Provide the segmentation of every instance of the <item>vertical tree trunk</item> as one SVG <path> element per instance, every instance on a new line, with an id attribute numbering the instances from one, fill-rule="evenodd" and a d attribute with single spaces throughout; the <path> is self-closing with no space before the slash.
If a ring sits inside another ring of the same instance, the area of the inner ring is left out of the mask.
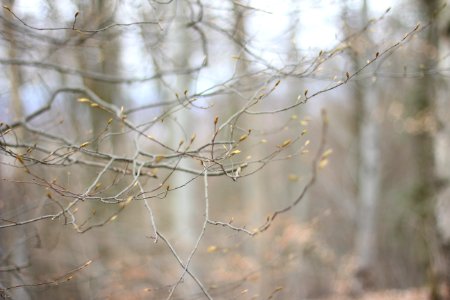
<path id="1" fill-rule="evenodd" d="M 355 102 L 356 124 L 355 128 L 359 145 L 357 153 L 357 169 L 358 179 L 357 196 L 359 203 L 359 211 L 357 215 L 357 228 L 355 245 L 356 265 L 353 282 L 352 291 L 358 293 L 370 288 L 373 283 L 373 270 L 376 253 L 376 238 L 377 234 L 376 225 L 376 216 L 380 193 L 380 183 L 381 179 L 380 170 L 380 155 L 379 122 L 377 118 L 380 102 L 375 83 L 370 83 L 366 85 L 361 83 L 357 83 L 355 87 Z M 362 66 L 364 58 L 374 54 L 363 51 L 355 54 L 353 58 L 354 63 L 358 69 Z M 365 26 L 369 21 L 367 0 L 363 1 L 361 13 L 362 17 L 360 26 Z M 370 49 L 370 45 L 361 45 L 358 49 Z M 371 43 L 369 35 L 366 38 L 367 43 Z"/>
<path id="2" fill-rule="evenodd" d="M 250 212 L 246 217 L 246 222 L 256 227 L 260 225 L 264 220 L 265 203 L 267 199 L 266 183 L 263 176 L 265 176 L 264 172 L 259 172 L 251 176 L 240 179 L 240 185 L 239 196 L 242 203 L 243 211 Z M 239 82 L 238 90 L 246 85 L 249 79 L 245 75 L 249 73 L 249 65 L 246 53 L 240 45 L 246 45 L 247 41 L 246 16 L 247 11 L 237 4 L 233 2 L 234 26 L 234 37 L 236 42 L 234 47 L 235 55 L 240 58 L 237 62 L 235 77 L 244 76 Z M 251 257 L 261 266 L 264 264 L 263 257 L 263 250 L 267 248 L 263 244 L 267 242 L 265 239 L 258 239 L 247 246 L 244 250 L 246 256 Z M 261 278 L 252 285 L 251 290 L 258 294 L 264 295 L 268 292 L 264 289 L 270 288 L 270 279 L 262 274 Z M 236 103 L 231 98 L 229 108 L 231 113 L 237 111 L 245 103 Z M 244 119 L 240 125 L 245 130 L 254 128 L 255 124 L 250 123 L 248 120 Z M 250 155 L 255 159 L 262 156 L 262 154 L 259 147 L 255 147 Z"/>
<path id="3" fill-rule="evenodd" d="M 8 265 L 17 266 L 18 270 L 9 270 L 6 278 L 11 280 L 2 280 L 3 284 L 11 286 L 23 284 L 23 275 L 19 269 L 29 264 L 29 253 L 26 240 L 27 235 L 24 227 L 19 227 L 14 230 L 8 231 L 3 237 L 3 230 L 1 236 L 0 256 L 2 259 L 10 256 L 6 261 Z M 20 88 L 22 81 L 21 70 L 19 66 L 11 65 L 8 69 L 10 84 L 10 104 L 15 120 L 19 120 L 23 115 L 23 106 L 22 99 L 20 95 Z M 22 199 L 25 201 L 5 201 L 5 204 L 12 204 L 12 206 L 6 205 L 1 209 L 9 213 L 13 216 L 19 215 L 21 211 L 26 210 L 26 201 L 23 191 L 16 190 L 13 185 L 6 182 L 0 182 L 3 197 L 11 197 L 17 200 Z M 17 42 L 15 33 L 13 29 L 9 29 L 5 25 L 5 30 L 6 40 L 9 41 L 8 58 L 15 59 L 19 58 L 17 51 Z M 23 288 L 19 288 L 11 291 L 10 296 L 14 299 L 30 299 L 29 293 Z M 24 174 L 22 169 L 18 168 L 9 175 L 18 180 L 22 179 Z M 23 140 L 24 136 L 20 130 L 14 133 L 19 142 Z M 12 9 L 14 9 L 15 0 L 11 0 L 6 4 Z M 6 19 L 12 21 L 11 14 L 6 14 Z"/>
<path id="4" fill-rule="evenodd" d="M 112 76 L 119 76 L 121 72 L 121 36 L 111 36 L 109 40 L 105 33 L 99 38 L 102 39 L 96 47 L 85 47 L 81 50 L 80 59 L 81 69 L 100 73 Z M 80 26 L 95 27 L 103 27 L 111 24 L 115 22 L 117 11 L 117 1 L 96 0 L 94 1 L 88 1 L 82 4 L 80 10 L 82 13 L 79 18 L 83 17 Z M 116 103 L 120 98 L 121 91 L 119 84 L 114 84 L 102 82 L 85 78 L 82 82 L 103 100 L 110 103 Z M 106 116 L 101 110 L 91 109 L 90 114 L 91 114 L 93 137 L 96 138 L 100 131 L 105 127 L 110 116 Z M 120 139 L 118 135 L 114 135 L 108 140 L 109 144 L 104 141 L 101 145 L 111 148 L 110 151 L 114 153 L 123 153 L 125 149 L 120 149 L 127 143 L 120 143 Z M 119 131 L 120 129 L 113 121 L 112 126 L 114 131 Z M 94 146 L 99 146 L 95 142 Z"/>
<path id="5" fill-rule="evenodd" d="M 436 175 L 435 183 L 437 183 L 436 195 L 436 205 L 435 209 L 437 228 L 437 245 L 438 257 L 435 261 L 436 271 L 439 277 L 439 282 L 437 288 L 438 299 L 450 300 L 450 157 L 449 153 L 450 147 L 450 122 L 448 119 L 448 109 L 450 106 L 450 102 L 448 98 L 448 85 L 445 79 L 436 83 L 437 90 L 434 117 L 436 118 L 437 130 L 434 137 L 435 177 Z M 445 29 L 444 34 L 446 34 L 445 38 L 439 39 L 439 35 L 436 32 L 436 41 L 434 41 L 437 50 L 436 57 L 439 57 L 440 53 L 444 54 L 450 51 L 449 33 L 448 28 L 450 28 L 449 14 L 448 11 L 439 17 L 444 21 L 441 27 Z M 443 60 L 439 59 L 437 67 L 447 68 L 448 60 Z M 434 5 L 429 9 L 436 9 L 437 3 L 427 3 L 427 5 Z"/>
<path id="6" fill-rule="evenodd" d="M 437 210 L 436 201 L 439 196 L 445 197 L 444 193 L 439 194 L 436 188 L 437 176 L 442 175 L 440 163 L 445 163 L 445 157 L 440 154 L 439 150 L 443 141 L 441 137 L 445 136 L 445 124 L 435 136 L 436 126 L 428 126 L 426 120 L 431 117 L 436 122 L 436 99 L 437 94 L 435 90 L 436 83 L 430 75 L 424 75 L 417 84 L 410 108 L 412 117 L 420 123 L 423 129 L 412 137 L 415 158 L 416 176 L 416 183 L 413 190 L 412 199 L 420 225 L 427 253 L 427 268 L 428 282 L 430 289 L 430 299 L 436 300 L 449 299 L 450 295 L 445 290 L 445 284 L 448 288 L 448 272 L 449 249 L 438 229 Z M 437 65 L 439 41 L 437 30 L 437 22 L 433 22 L 427 30 L 423 47 L 428 50 L 423 52 L 422 62 L 417 63 L 424 65 L 426 70 L 432 69 Z M 422 8 L 424 18 L 429 20 L 434 18 L 439 4 L 439 0 L 423 0 L 419 3 Z"/>
<path id="7" fill-rule="evenodd" d="M 423 177 L 419 179 L 418 192 L 413 200 L 424 210 L 419 212 L 422 218 L 426 232 L 428 250 L 430 259 L 429 268 L 430 298 L 434 300 L 450 300 L 450 229 L 448 220 L 450 213 L 450 189 L 448 184 L 450 176 L 450 159 L 448 155 L 450 144 L 450 133 L 448 115 L 448 94 L 446 82 L 442 82 L 441 90 L 437 90 L 436 81 L 428 75 L 423 78 L 422 85 L 422 90 L 414 103 L 417 115 L 425 119 L 428 115 L 433 118 L 435 126 L 415 137 L 415 144 L 417 151 L 417 169 Z M 425 47 L 432 51 L 423 51 L 426 55 L 423 59 L 423 64 L 428 70 L 438 66 L 439 50 L 440 45 L 437 19 L 427 31 Z M 439 0 L 422 0 L 420 4 L 423 8 L 424 16 L 428 19 L 433 19 L 439 6 Z M 422 160 L 418 155 L 424 155 Z"/>
<path id="8" fill-rule="evenodd" d="M 450 157 L 449 153 L 450 147 L 450 122 L 448 119 L 448 109 L 450 106 L 450 102 L 448 98 L 448 86 L 446 82 L 441 82 L 437 97 L 436 110 L 436 115 L 438 126 L 438 130 L 435 137 L 435 145 L 436 174 L 438 183 L 437 196 L 437 207 L 435 208 L 438 228 L 439 247 L 442 254 L 441 259 L 437 261 L 439 267 L 438 271 L 441 278 L 441 293 L 447 295 L 446 300 L 450 300 Z M 447 40 L 447 44 L 440 47 L 445 49 L 440 53 L 448 53 L 450 48 Z"/>
<path id="9" fill-rule="evenodd" d="M 91 71 L 111 76 L 119 76 L 122 67 L 121 62 L 121 35 L 106 37 L 111 32 L 105 32 L 98 35 L 98 43 L 95 38 L 89 38 L 83 43 L 92 43 L 89 48 L 82 45 L 74 52 L 81 70 Z M 113 134 L 110 138 L 98 142 L 97 138 L 102 130 L 106 127 L 108 120 L 111 116 L 98 109 L 91 107 L 87 118 L 74 115 L 73 120 L 78 128 L 80 143 L 93 138 L 92 147 L 114 154 L 119 153 L 125 153 L 124 149 L 127 143 L 120 143 L 122 136 Z M 80 14 L 77 20 L 78 26 L 85 28 L 101 28 L 115 22 L 116 14 L 120 13 L 117 9 L 117 1 L 95 0 L 93 1 L 74 1 L 79 7 Z M 69 248 L 80 249 L 88 253 L 100 253 L 106 262 L 121 249 L 109 247 L 114 237 L 97 240 L 95 235 L 83 235 L 83 245 L 76 245 L 79 239 L 73 238 L 69 239 L 66 243 L 75 243 Z M 103 100 L 109 103 L 117 103 L 120 98 L 121 93 L 119 84 L 112 84 L 83 78 L 81 83 L 91 90 Z M 98 202 L 88 202 L 85 208 L 91 216 L 85 227 L 102 222 L 115 211 L 116 207 Z M 90 180 L 97 175 L 86 167 L 79 174 L 79 185 L 84 188 L 90 185 Z M 77 292 L 85 298 L 90 296 L 84 282 L 77 282 Z M 116 133 L 122 129 L 117 121 L 111 123 L 111 130 Z M 96 269 L 100 273 L 106 271 L 107 266 L 99 262 Z M 77 115 L 77 110 L 86 109 L 77 103 L 77 108 L 71 112 Z M 73 31 L 74 36 L 85 38 Z M 120 188 L 117 184 L 111 190 Z M 89 124 L 81 124 L 83 119 Z"/>
<path id="10" fill-rule="evenodd" d="M 376 226 L 376 214 L 379 200 L 380 188 L 380 165 L 379 134 L 379 125 L 377 119 L 377 113 L 379 109 L 379 100 L 377 96 L 377 92 L 366 89 L 364 96 L 363 102 L 360 133 L 360 151 L 359 180 L 358 197 L 360 206 L 357 223 L 356 246 L 356 269 L 355 278 L 359 285 L 363 290 L 371 287 L 372 282 L 373 270 L 376 254 L 376 237 L 377 233 Z"/>
<path id="11" fill-rule="evenodd" d="M 196 222 L 192 222 L 195 217 L 193 206 L 197 205 L 195 202 L 195 183 L 184 188 L 179 192 L 175 191 L 168 195 L 173 201 L 173 206 L 170 213 L 173 214 L 173 227 L 174 231 L 188 249 L 193 246 L 198 231 L 195 227 Z M 172 56 L 174 60 L 174 68 L 189 68 L 192 51 L 190 29 L 186 27 L 188 16 L 182 15 L 186 17 L 179 18 L 174 24 L 175 28 L 171 32 L 168 38 L 170 43 Z M 177 121 L 186 131 L 187 139 L 196 131 L 200 129 L 192 125 L 190 114 L 194 113 L 188 107 L 180 111 L 177 115 Z M 191 87 L 193 77 L 189 74 L 185 75 L 179 74 L 176 78 L 176 82 L 174 86 L 176 92 L 182 97 L 184 91 L 187 91 L 187 95 L 192 94 Z M 183 172 L 176 172 L 173 176 L 171 183 L 172 187 L 184 185 L 191 179 L 191 175 Z M 179 134 L 177 134 L 179 130 L 179 126 L 171 126 L 170 132 L 172 132 L 169 144 L 175 147 L 184 138 Z M 172 4 L 173 8 L 174 14 L 184 14 L 190 9 L 182 2 Z"/>

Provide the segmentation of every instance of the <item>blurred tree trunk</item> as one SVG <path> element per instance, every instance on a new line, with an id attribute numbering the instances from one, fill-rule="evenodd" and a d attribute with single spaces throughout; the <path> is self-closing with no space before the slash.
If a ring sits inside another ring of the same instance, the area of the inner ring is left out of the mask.
<path id="1" fill-rule="evenodd" d="M 81 70 L 91 71 L 111 76 L 120 76 L 122 67 L 121 60 L 121 35 L 116 35 L 106 36 L 113 33 L 105 33 L 99 34 L 100 42 L 94 47 L 83 47 L 80 51 Z M 81 4 L 79 17 L 81 25 L 88 28 L 102 28 L 115 22 L 118 5 L 118 1 L 96 0 L 86 2 Z M 84 84 L 106 102 L 111 103 L 117 103 L 121 96 L 120 84 L 101 82 L 85 78 Z M 96 138 L 100 131 L 105 128 L 108 120 L 111 116 L 107 116 L 97 109 L 91 109 L 92 131 L 93 138 Z M 111 153 L 123 153 L 125 149 L 117 149 L 122 147 L 127 143 L 120 143 L 118 135 L 113 135 L 106 145 L 111 148 Z M 114 121 L 112 127 L 114 131 L 120 130 Z M 92 43 L 96 39 L 89 39 Z M 99 146 L 95 142 L 94 146 Z"/>
<path id="2" fill-rule="evenodd" d="M 80 69 L 107 75 L 108 76 L 120 76 L 122 67 L 121 60 L 121 35 L 116 35 L 108 36 L 112 32 L 99 33 L 96 39 L 91 37 L 79 43 L 83 43 L 74 55 L 78 55 Z M 89 107 L 89 114 L 91 127 L 81 124 L 86 121 L 85 116 L 81 115 L 75 115 L 74 119 L 80 124 L 79 126 L 85 130 L 78 138 L 83 142 L 93 139 L 92 145 L 94 148 L 102 148 L 105 152 L 126 154 L 126 147 L 127 143 L 120 142 L 123 137 L 120 135 L 114 134 L 100 143 L 97 139 L 102 130 L 106 128 L 108 120 L 112 116 L 94 107 Z M 77 19 L 80 23 L 79 27 L 92 28 L 102 28 L 115 22 L 118 6 L 118 1 L 97 0 L 93 1 L 82 1 L 79 8 L 80 14 Z M 114 84 L 83 78 L 83 84 L 91 90 L 106 102 L 115 104 L 120 100 L 121 94 L 120 84 L 114 83 Z M 95 213 L 96 217 L 100 219 L 104 217 L 104 213 L 108 214 L 115 207 L 102 205 L 98 206 L 95 204 L 92 209 L 100 209 Z M 83 186 L 96 175 L 87 170 L 82 182 Z M 114 133 L 118 133 L 122 128 L 115 121 L 111 123 L 111 128 Z M 77 103 L 81 110 L 84 108 Z"/>
<path id="3" fill-rule="evenodd" d="M 449 299 L 450 295 L 444 291 L 446 283 L 448 289 L 448 274 L 449 270 L 445 270 L 450 254 L 438 230 L 438 222 L 436 214 L 436 199 L 439 195 L 435 185 L 438 181 L 436 175 L 439 175 L 441 167 L 439 163 L 444 163 L 445 158 L 441 155 L 435 156 L 435 145 L 442 142 L 443 133 L 440 129 L 440 134 L 436 135 L 436 124 L 435 113 L 437 104 L 434 100 L 436 96 L 436 81 L 429 75 L 424 75 L 415 86 L 410 107 L 410 115 L 420 126 L 419 130 L 412 136 L 414 160 L 416 175 L 416 183 L 413 188 L 412 199 L 426 250 L 427 277 L 430 290 L 430 298 L 436 300 Z M 422 47 L 423 58 L 417 65 L 423 65 L 426 70 L 432 70 L 437 66 L 439 41 L 436 21 L 426 30 Z M 439 5 L 439 0 L 421 0 L 419 4 L 426 20 L 434 19 Z M 448 106 L 444 109 L 448 111 Z"/>
<path id="4" fill-rule="evenodd" d="M 302 22 L 302 16 L 301 3 L 299 3 L 295 0 L 291 0 L 292 11 L 289 12 L 290 34 L 289 43 L 286 47 L 288 50 L 288 62 L 293 65 L 297 65 L 303 58 L 301 54 L 302 43 L 301 45 L 298 38 L 301 34 Z M 284 161 L 277 170 L 280 174 L 285 174 L 287 179 L 289 179 L 290 175 L 294 175 L 291 180 L 297 185 L 300 178 L 299 175 L 302 171 L 300 167 L 303 163 L 302 158 L 295 158 Z M 312 202 L 309 200 L 315 198 L 310 193 L 306 193 L 302 202 L 301 208 L 296 215 L 296 216 L 301 224 L 307 222 L 311 216 Z M 297 78 L 295 79 L 287 79 L 285 83 L 290 87 L 286 92 L 285 99 L 295 99 L 307 89 Z M 296 118 L 302 116 L 301 119 L 305 119 L 309 115 L 308 106 L 301 105 L 294 109 L 292 117 Z M 298 196 L 298 189 L 292 190 L 289 189 L 285 199 L 288 200 L 282 204 L 287 204 Z M 272 194 L 271 197 L 279 197 L 279 195 Z M 305 129 L 309 128 L 305 125 L 302 125 Z M 289 175 L 285 173 L 289 170 Z M 297 281 L 297 277 L 293 280 Z"/>
<path id="5" fill-rule="evenodd" d="M 107 76 L 119 76 L 121 72 L 121 35 L 114 35 L 114 31 L 105 31 L 92 36 L 87 36 L 83 34 L 78 34 L 75 30 L 73 40 L 78 42 L 75 49 L 75 55 L 81 70 L 103 74 Z M 118 135 L 113 135 L 99 142 L 98 138 L 100 133 L 106 128 L 108 120 L 111 116 L 94 107 L 88 107 L 88 117 L 76 111 L 86 111 L 84 106 L 77 103 L 78 109 L 71 112 L 77 127 L 81 128 L 77 137 L 81 142 L 90 141 L 93 149 L 115 154 L 119 153 L 124 154 L 127 143 L 120 143 L 122 136 Z M 115 22 L 119 1 L 96 0 L 92 1 L 73 1 L 78 7 L 79 15 L 77 19 L 77 26 L 84 28 L 102 28 Z M 75 249 L 76 253 L 81 252 L 90 253 L 103 257 L 99 260 L 94 276 L 101 276 L 108 266 L 104 263 L 120 251 L 120 247 L 113 248 L 108 245 L 118 236 L 97 240 L 94 235 L 85 234 L 83 238 L 83 244 L 79 246 L 79 240 L 72 236 L 66 243 L 71 243 L 70 250 Z M 97 81 L 86 78 L 82 78 L 81 84 L 88 88 L 106 102 L 116 104 L 121 96 L 120 84 L 115 84 Z M 84 227 L 103 222 L 118 209 L 113 205 L 106 205 L 100 202 L 90 202 L 85 207 L 85 211 L 88 217 Z M 98 173 L 88 168 L 83 168 L 78 176 L 81 189 L 85 189 Z M 77 292 L 89 298 L 91 291 L 84 282 L 77 282 Z M 111 125 L 111 131 L 117 133 L 122 128 L 114 120 Z M 111 190 L 111 193 L 120 189 L 120 184 L 116 184 Z M 100 183 L 105 183 L 108 179 L 105 175 Z M 119 243 L 120 246 L 126 246 Z"/>
<path id="6" fill-rule="evenodd" d="M 360 293 L 372 287 L 373 283 L 373 271 L 376 255 L 376 238 L 377 234 L 376 223 L 377 208 L 379 203 L 381 175 L 380 170 L 380 150 L 379 125 L 378 116 L 380 103 L 378 94 L 375 83 L 369 82 L 370 83 L 356 82 L 354 88 L 355 114 L 355 129 L 357 137 L 358 147 L 356 160 L 358 178 L 357 193 L 357 198 L 359 202 L 359 209 L 356 219 L 357 228 L 355 245 L 356 267 L 353 274 L 352 293 Z M 360 44 L 355 46 L 352 57 L 353 63 L 356 69 L 360 69 L 365 62 L 365 58 L 375 54 L 366 51 L 372 48 L 372 42 L 367 31 Z M 369 23 L 367 0 L 362 2 L 360 28 Z"/>
<path id="7" fill-rule="evenodd" d="M 203 195 L 195 192 L 195 183 L 187 186 L 181 191 L 174 191 L 169 194 L 169 199 L 172 199 L 173 206 L 170 207 L 170 213 L 173 218 L 173 229 L 176 236 L 180 237 L 181 241 L 188 250 L 193 246 L 196 238 L 197 230 L 194 229 L 197 223 L 192 220 L 196 217 L 193 209 L 197 204 L 195 203 L 196 195 Z M 189 17 L 187 13 L 189 10 L 188 4 L 184 2 L 178 2 L 173 4 L 173 11 L 174 15 L 183 15 L 173 22 L 174 30 L 171 31 L 168 37 L 171 56 L 174 61 L 174 68 L 179 69 L 190 68 L 190 62 L 192 51 L 190 28 L 187 27 Z M 189 115 L 193 113 L 192 107 L 187 106 L 178 113 L 175 120 L 169 120 L 166 124 L 170 122 L 170 132 L 169 145 L 175 148 L 181 140 L 187 141 L 194 134 L 199 134 L 194 131 L 201 129 L 193 125 L 191 116 Z M 186 97 L 193 93 L 191 89 L 192 79 L 192 75 L 188 74 L 184 75 L 178 73 L 174 87 L 175 91 L 182 100 L 186 91 Z M 182 172 L 175 172 L 169 184 L 173 187 L 181 186 L 187 183 L 191 179 L 192 175 Z M 183 129 L 186 136 L 178 135 L 180 124 Z M 168 97 L 174 97 L 173 93 Z M 185 161 L 181 161 L 182 166 Z M 174 125 L 176 121 L 178 125 Z M 202 180 L 197 181 L 202 183 Z"/>
<path id="8" fill-rule="evenodd" d="M 442 293 L 446 293 L 448 299 L 450 296 L 450 157 L 449 153 L 450 149 L 450 121 L 448 118 L 448 110 L 450 106 L 450 102 L 448 96 L 448 84 L 445 79 L 439 82 L 436 107 L 437 129 L 435 140 L 435 144 L 436 174 L 438 182 L 436 215 L 438 224 L 439 234 L 439 242 L 443 256 L 441 261 L 437 262 L 441 265 L 442 279 Z M 445 15 L 446 38 L 441 40 L 439 47 L 439 53 L 450 53 L 450 26 L 449 13 Z M 441 60 L 440 64 L 442 68 L 447 67 L 448 63 L 448 60 Z"/>
<path id="9" fill-rule="evenodd" d="M 19 227 L 5 232 L 1 231 L 0 259 L 2 264 L 7 266 L 16 267 L 6 272 L 6 281 L 2 277 L 1 285 L 10 286 L 24 284 L 26 280 L 21 270 L 28 265 L 30 260 L 27 239 L 27 232 L 24 227 Z M 7 212 L 11 216 L 16 216 L 27 209 L 26 199 L 24 191 L 15 189 L 16 185 L 3 180 L 0 184 L 3 197 L 11 197 L 17 201 L 4 201 L 0 206 L 3 212 Z M 23 103 L 20 93 L 20 89 L 22 82 L 22 76 L 20 66 L 14 65 L 10 65 L 7 71 L 9 76 L 10 86 L 10 102 L 12 114 L 17 121 L 23 117 Z M 9 59 L 19 59 L 19 54 L 17 50 L 18 46 L 18 42 L 15 31 L 4 24 L 5 41 L 9 41 L 8 55 Z M 10 291 L 10 296 L 14 299 L 31 299 L 29 294 L 24 287 Z M 22 180 L 24 172 L 21 168 L 16 168 L 13 174 L 10 174 L 11 178 L 17 180 Z M 19 144 L 24 138 L 24 133 L 20 130 L 14 132 Z M 4 4 L 14 10 L 15 0 L 11 0 Z M 8 13 L 4 15 L 7 21 L 13 21 L 12 15 Z"/>
<path id="10" fill-rule="evenodd" d="M 251 226 L 257 227 L 264 222 L 264 218 L 263 214 L 266 210 L 267 193 L 266 172 L 257 172 L 251 176 L 240 179 L 240 185 L 239 194 L 243 209 L 247 214 L 243 215 L 247 224 Z M 234 26 L 233 31 L 235 40 L 234 53 L 237 57 L 235 77 L 242 77 L 239 82 L 238 90 L 249 84 L 251 79 L 246 76 L 250 71 L 249 68 L 248 58 L 245 51 L 240 45 L 247 45 L 247 33 L 246 24 L 248 11 L 236 2 L 233 2 Z M 258 266 L 263 267 L 264 263 L 263 258 L 266 240 L 261 238 L 249 244 L 245 248 L 244 252 L 248 259 L 256 261 Z M 264 289 L 271 285 L 266 284 L 270 278 L 261 274 L 259 280 L 255 281 L 250 290 L 254 291 L 256 294 L 265 295 L 268 291 Z M 229 114 L 233 113 L 241 108 L 243 103 L 234 101 L 236 99 L 229 99 Z M 244 116 L 243 122 L 239 125 L 245 130 L 254 129 L 256 125 Z M 262 157 L 261 147 L 255 147 L 249 155 L 254 159 Z"/>
<path id="11" fill-rule="evenodd" d="M 358 198 L 360 203 L 359 212 L 357 216 L 356 255 L 356 263 L 355 278 L 363 290 L 370 288 L 373 283 L 373 271 L 376 255 L 376 248 L 377 244 L 376 239 L 377 234 L 376 221 L 377 212 L 380 193 L 380 184 L 381 176 L 380 171 L 379 126 L 377 118 L 377 114 L 379 111 L 379 99 L 376 91 L 366 89 L 363 101 L 363 114 L 361 118 L 360 139 L 360 152 L 359 177 Z"/>

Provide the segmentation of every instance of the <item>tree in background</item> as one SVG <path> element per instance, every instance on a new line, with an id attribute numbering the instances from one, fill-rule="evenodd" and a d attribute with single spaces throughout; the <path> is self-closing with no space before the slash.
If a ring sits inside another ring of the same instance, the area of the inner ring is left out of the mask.
<path id="1" fill-rule="evenodd" d="M 378 91 L 377 80 L 355 81 L 353 94 L 354 106 L 355 131 L 357 147 L 356 153 L 357 195 L 359 209 L 356 218 L 357 229 L 355 241 L 355 248 L 356 264 L 352 289 L 353 293 L 360 294 L 365 290 L 369 289 L 373 283 L 373 272 L 376 261 L 376 243 L 377 234 L 376 225 L 380 194 L 381 171 L 380 140 L 380 113 L 382 101 Z M 356 40 L 349 43 L 350 51 L 350 58 L 352 62 L 354 71 L 358 70 L 365 64 L 364 57 L 369 56 L 374 43 L 370 32 L 367 32 Z M 362 1 L 358 29 L 369 23 L 369 14 L 368 1 Z M 344 22 L 350 22 L 348 4 L 347 2 L 344 8 Z M 345 24 L 347 35 L 351 33 L 348 28 L 352 24 Z"/>
<path id="2" fill-rule="evenodd" d="M 446 160 L 443 155 L 440 144 L 447 138 L 445 131 L 448 121 L 442 120 L 440 114 L 447 109 L 438 103 L 443 101 L 437 91 L 438 81 L 430 75 L 421 79 L 415 91 L 415 96 L 411 104 L 411 115 L 420 126 L 413 137 L 413 146 L 418 177 L 412 199 L 417 209 L 418 218 L 422 224 L 423 236 L 428 254 L 427 266 L 429 270 L 429 280 L 431 288 L 431 298 L 437 300 L 450 298 L 450 254 L 448 246 L 449 240 L 446 236 L 446 229 L 440 230 L 438 223 L 443 221 L 438 218 L 447 219 L 448 208 L 443 203 L 450 201 L 445 199 L 440 191 L 442 187 L 440 183 L 446 180 L 445 172 L 442 172 L 442 167 L 446 165 Z M 420 65 L 422 69 L 431 70 L 438 68 L 440 59 L 439 44 L 440 36 L 438 22 L 433 22 L 429 27 L 423 40 L 422 61 Z M 430 19 L 435 19 L 442 4 L 438 1 L 421 1 L 419 4 L 425 18 Z M 436 206 L 440 201 L 442 208 Z"/>

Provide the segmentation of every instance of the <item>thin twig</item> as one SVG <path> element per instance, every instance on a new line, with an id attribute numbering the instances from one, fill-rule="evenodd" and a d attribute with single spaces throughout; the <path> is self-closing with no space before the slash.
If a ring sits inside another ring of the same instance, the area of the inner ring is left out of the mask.
<path id="1" fill-rule="evenodd" d="M 7 287 L 3 290 L 6 291 L 18 288 L 27 287 L 35 287 L 49 285 L 57 285 L 68 281 L 72 279 L 74 273 L 78 272 L 87 267 L 92 263 L 92 260 L 90 260 L 78 267 L 52 280 L 41 282 L 29 284 L 23 284 Z"/>
<path id="2" fill-rule="evenodd" d="M 205 233 L 209 218 L 209 207 L 208 184 L 208 169 L 204 164 L 204 198 L 205 202 L 204 215 L 204 221 L 202 226 L 201 231 L 193 248 L 188 258 L 183 271 L 179 279 L 176 283 L 172 288 L 167 298 L 167 300 L 171 299 L 172 296 L 178 286 L 182 281 L 188 269 L 192 259 L 197 250 L 200 243 Z"/>
<path id="3" fill-rule="evenodd" d="M 184 264 L 179 256 L 176 251 L 171 244 L 165 237 L 165 236 L 161 234 L 158 230 L 157 234 L 164 242 L 168 247 L 172 254 L 176 259 L 182 268 L 186 270 L 186 271 L 190 276 L 197 284 L 203 293 L 206 297 L 207 298 L 211 300 L 213 299 L 201 282 Z"/>

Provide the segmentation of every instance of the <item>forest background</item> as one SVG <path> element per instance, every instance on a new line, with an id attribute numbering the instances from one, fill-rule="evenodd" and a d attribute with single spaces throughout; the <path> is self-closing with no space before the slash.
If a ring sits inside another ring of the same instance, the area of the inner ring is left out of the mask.
<path id="1" fill-rule="evenodd" d="M 207 1 L 202 0 L 40 1 L 3 0 L 0 12 L 0 293 L 6 299 L 309 299 L 363 297 L 374 291 L 407 290 L 420 299 L 450 299 L 450 101 L 448 95 L 450 15 L 446 3 L 437 0 Z"/>

